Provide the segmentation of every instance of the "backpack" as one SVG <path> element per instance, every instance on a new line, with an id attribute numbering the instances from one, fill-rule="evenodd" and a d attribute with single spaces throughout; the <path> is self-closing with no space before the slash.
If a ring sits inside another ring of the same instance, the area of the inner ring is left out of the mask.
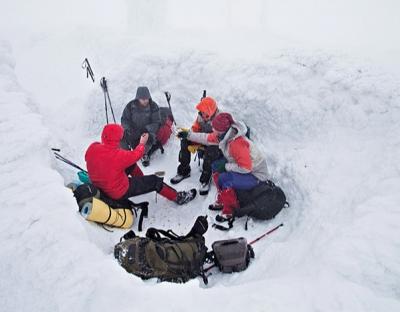
<path id="1" fill-rule="evenodd" d="M 171 111 L 170 108 L 166 107 L 161 107 L 159 108 L 160 112 L 161 125 L 156 135 L 157 139 L 157 140 L 161 145 L 165 145 L 170 137 L 172 133 L 172 127 L 174 119 Z"/>
<path id="2" fill-rule="evenodd" d="M 250 262 L 250 259 L 255 257 L 253 249 L 247 242 L 245 238 L 242 237 L 240 238 L 225 240 L 215 241 L 212 245 L 212 252 L 208 254 L 208 257 L 211 257 L 215 264 L 221 272 L 226 273 L 239 272 L 245 270 L 248 266 Z"/>
<path id="3" fill-rule="evenodd" d="M 145 237 L 136 236 L 133 231 L 126 233 L 121 239 L 114 249 L 114 255 L 120 264 L 126 271 L 144 279 L 156 278 L 160 281 L 164 281 L 180 283 L 184 283 L 193 278 L 201 275 L 206 284 L 206 278 L 203 270 L 203 266 L 207 252 L 203 235 L 206 231 L 208 227 L 206 217 L 199 216 L 197 219 L 191 231 L 185 236 L 179 236 L 171 230 L 166 231 L 153 228 L 149 228 Z"/>
<path id="4" fill-rule="evenodd" d="M 114 200 L 105 195 L 96 187 L 90 183 L 86 183 L 78 186 L 73 192 L 77 202 L 80 214 L 87 220 L 95 222 L 99 224 L 122 228 L 130 228 L 137 216 L 138 210 L 139 208 L 141 211 L 138 226 L 139 231 L 142 231 L 143 218 L 148 216 L 148 202 L 144 202 L 136 204 L 129 200 Z"/>
<path id="5" fill-rule="evenodd" d="M 228 228 L 218 224 L 214 224 L 213 227 L 220 230 L 228 230 L 233 227 L 233 223 L 235 219 L 245 216 L 261 220 L 268 220 L 273 218 L 284 208 L 289 207 L 289 204 L 286 200 L 286 196 L 280 187 L 276 186 L 273 182 L 268 180 L 259 184 L 251 190 L 235 190 L 239 203 L 239 207 L 234 210 L 232 218 L 225 218 L 219 215 L 216 217 L 216 221 L 221 222 L 228 222 Z M 246 222 L 245 228 L 247 231 L 247 220 Z"/>
<path id="6" fill-rule="evenodd" d="M 286 196 L 280 187 L 276 186 L 272 181 L 267 181 L 261 183 L 253 189 L 247 191 L 239 190 L 236 191 L 237 197 L 239 201 L 239 208 L 234 211 L 234 216 L 237 217 L 248 216 L 262 220 L 268 220 L 273 218 L 285 207 L 289 206 L 289 204 L 286 200 Z"/>

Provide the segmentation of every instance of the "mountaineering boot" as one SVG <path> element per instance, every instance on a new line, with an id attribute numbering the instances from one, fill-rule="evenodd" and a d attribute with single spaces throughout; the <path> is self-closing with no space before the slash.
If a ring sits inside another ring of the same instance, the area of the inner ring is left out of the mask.
<path id="1" fill-rule="evenodd" d="M 192 189 L 189 191 L 182 191 L 177 193 L 176 203 L 179 205 L 182 205 L 187 203 L 191 201 L 196 197 L 197 193 L 196 189 Z"/>
<path id="2" fill-rule="evenodd" d="M 222 190 L 218 193 L 217 200 L 217 202 L 221 203 L 223 207 L 222 211 L 222 215 L 223 215 L 227 217 L 233 216 L 232 215 L 235 209 L 239 208 L 239 203 L 237 198 L 236 193 L 233 188 L 227 188 L 229 189 Z"/>
<path id="3" fill-rule="evenodd" d="M 209 182 L 200 183 L 199 194 L 202 195 L 206 195 L 210 192 L 209 191 L 211 184 L 211 180 L 211 179 L 207 181 Z"/>
<path id="4" fill-rule="evenodd" d="M 145 168 L 146 167 L 150 165 L 150 156 L 147 154 L 145 154 L 142 158 L 142 164 Z"/>
<path id="5" fill-rule="evenodd" d="M 190 177 L 190 171 L 188 174 L 184 175 L 178 173 L 175 177 L 171 178 L 170 182 L 172 183 L 170 184 L 177 184 L 181 182 L 183 180 Z"/>

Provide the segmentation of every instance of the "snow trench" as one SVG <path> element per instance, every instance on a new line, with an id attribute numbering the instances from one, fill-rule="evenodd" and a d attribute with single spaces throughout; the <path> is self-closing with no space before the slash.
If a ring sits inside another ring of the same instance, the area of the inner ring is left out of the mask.
<path id="1" fill-rule="evenodd" d="M 4 311 L 104 311 L 112 309 L 123 311 L 155 311 L 165 302 L 164 310 L 179 311 L 210 309 L 262 311 L 399 311 L 400 246 L 396 240 L 399 236 L 400 134 L 400 106 L 398 80 L 341 56 L 287 52 L 255 61 L 226 59 L 216 54 L 184 51 L 176 55 L 139 56 L 128 60 L 114 60 L 115 73 L 109 76 L 109 86 L 115 112 L 118 120 L 125 105 L 133 96 L 138 85 L 148 85 L 158 103 L 166 106 L 162 91 L 170 90 L 175 118 L 180 126 L 188 126 L 195 116 L 194 107 L 205 88 L 217 101 L 221 108 L 250 125 L 253 139 L 267 157 L 272 180 L 283 188 L 291 205 L 270 222 L 250 221 L 248 231 L 244 231 L 244 220 L 239 220 L 228 234 L 210 229 L 205 237 L 209 247 L 214 240 L 243 236 L 250 240 L 283 221 L 285 227 L 255 245 L 256 258 L 245 272 L 227 275 L 214 271 L 206 288 L 199 278 L 182 285 L 144 281 L 125 272 L 113 258 L 113 247 L 125 231 L 119 230 L 110 233 L 81 219 L 71 193 L 63 185 L 75 179 L 75 172 L 51 158 L 50 147 L 60 147 L 66 156 L 84 166 L 83 154 L 89 143 L 98 139 L 104 120 L 101 89 L 93 90 L 88 97 L 78 97 L 70 103 L 71 111 L 61 112 L 57 103 L 51 108 L 37 102 L 21 87 L 15 74 L 15 64 L 10 47 L 5 43 L 0 43 L 0 103 L 3 112 L 0 116 L 1 158 L 1 206 L 0 231 L 2 246 L 0 253 L 0 297 Z M 179 233 L 187 232 L 197 216 L 207 214 L 211 220 L 215 215 L 206 209 L 216 196 L 214 187 L 207 197 L 198 197 L 187 206 L 178 207 L 153 194 L 140 197 L 150 201 L 150 214 L 144 225 L 169 228 Z M 149 173 L 162 169 L 167 171 L 167 180 L 175 174 L 179 143 L 172 137 L 164 155 L 157 154 L 145 172 Z M 192 162 L 193 176 L 177 188 L 184 189 L 197 186 L 199 166 Z"/>

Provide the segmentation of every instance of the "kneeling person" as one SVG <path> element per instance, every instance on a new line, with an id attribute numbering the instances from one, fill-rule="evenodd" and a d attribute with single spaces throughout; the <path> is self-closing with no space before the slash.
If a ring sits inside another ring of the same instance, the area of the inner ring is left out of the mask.
<path id="1" fill-rule="evenodd" d="M 181 205 L 186 203 L 194 199 L 196 195 L 196 190 L 178 192 L 173 188 L 164 183 L 162 178 L 155 175 L 144 175 L 136 163 L 142 158 L 145 152 L 145 147 L 149 135 L 145 134 L 141 136 L 139 143 L 134 150 L 130 151 L 124 150 L 119 147 L 124 131 L 120 125 L 116 124 L 109 124 L 104 127 L 101 137 L 101 142 L 92 143 L 87 150 L 85 156 L 89 177 L 93 184 L 111 198 L 115 200 L 127 199 L 131 197 L 155 191 L 164 197 Z"/>
<path id="2" fill-rule="evenodd" d="M 230 114 L 226 113 L 221 113 L 212 121 L 213 133 L 207 136 L 207 143 L 212 144 L 217 143 L 224 156 L 212 164 L 213 172 L 213 178 L 218 190 L 217 202 L 209 207 L 213 210 L 222 210 L 222 214 L 228 217 L 232 215 L 234 210 L 240 206 L 236 196 L 236 190 L 250 190 L 257 186 L 260 182 L 267 181 L 268 175 L 266 160 L 253 142 L 249 140 L 246 136 L 248 129 L 244 123 L 239 121 L 235 122 Z"/>

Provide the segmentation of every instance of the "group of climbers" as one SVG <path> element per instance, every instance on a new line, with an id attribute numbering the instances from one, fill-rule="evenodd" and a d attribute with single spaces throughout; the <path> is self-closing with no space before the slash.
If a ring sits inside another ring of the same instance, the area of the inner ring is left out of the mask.
<path id="1" fill-rule="evenodd" d="M 267 181 L 268 174 L 266 160 L 252 141 L 247 137 L 248 129 L 244 123 L 233 118 L 231 114 L 219 110 L 216 101 L 210 97 L 203 97 L 196 107 L 198 113 L 195 121 L 190 129 L 178 129 L 177 136 L 181 140 L 179 156 L 179 164 L 176 175 L 170 180 L 171 184 L 177 184 L 190 176 L 191 170 L 190 165 L 192 153 L 196 152 L 203 160 L 199 191 L 200 195 L 208 195 L 211 181 L 215 183 L 218 193 L 216 201 L 208 207 L 212 210 L 221 210 L 222 214 L 229 217 L 239 205 L 236 193 L 239 190 L 251 190 L 261 183 Z M 187 203 L 194 199 L 197 193 L 196 189 L 180 192 L 163 182 L 163 178 L 156 175 L 144 175 L 137 163 L 142 159 L 142 165 L 146 166 L 150 164 L 151 151 L 160 144 L 157 138 L 158 133 L 164 126 L 160 114 L 160 109 L 157 104 L 152 98 L 147 87 L 138 87 L 135 99 L 127 104 L 122 114 L 121 125 L 115 124 L 106 125 L 102 131 L 101 143 L 97 142 L 90 144 L 85 156 L 89 176 L 92 183 L 112 199 L 120 200 L 155 191 L 166 198 L 180 205 Z"/>

